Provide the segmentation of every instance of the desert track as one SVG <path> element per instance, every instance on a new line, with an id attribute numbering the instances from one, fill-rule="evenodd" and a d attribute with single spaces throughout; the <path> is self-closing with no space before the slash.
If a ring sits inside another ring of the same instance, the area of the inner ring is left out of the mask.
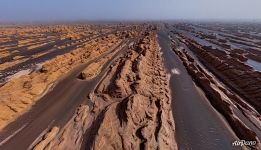
<path id="1" fill-rule="evenodd" d="M 10 76 L 22 70 L 30 69 L 31 68 L 37 64 L 41 63 L 45 61 L 56 57 L 57 56 L 62 55 L 71 51 L 76 48 L 82 47 L 84 45 L 83 44 L 87 43 L 92 40 L 107 36 L 108 35 L 117 32 L 115 31 L 111 31 L 111 32 L 99 34 L 99 35 L 86 36 L 81 38 L 82 39 L 69 40 L 67 39 L 58 41 L 53 43 L 49 45 L 45 45 L 41 47 L 37 47 L 31 50 L 20 50 L 21 48 L 17 49 L 18 52 L 12 54 L 8 56 L 1 58 L 0 63 L 2 64 L 13 61 L 16 56 L 23 56 L 23 58 L 21 59 L 31 58 L 27 60 L 7 68 L 0 71 L 0 83 L 5 81 L 6 77 Z M 13 51 L 17 51 L 15 50 L 10 50 Z M 117 30 L 120 31 L 120 29 Z M 32 56 L 37 56 L 35 57 Z"/>
<path id="2" fill-rule="evenodd" d="M 40 134 L 52 126 L 61 126 L 65 124 L 72 116 L 77 107 L 81 104 L 86 100 L 88 95 L 99 82 L 102 78 L 106 72 L 106 71 L 115 58 L 121 55 L 126 52 L 126 48 L 130 42 L 124 42 L 125 47 L 118 47 L 112 50 L 87 64 L 80 66 L 76 68 L 47 94 L 28 112 L 8 127 L 5 131 L 2 137 L 8 137 L 4 135 L 10 135 L 14 131 L 20 131 L 11 138 L 13 139 L 3 144 L 2 148 L 7 149 L 15 149 L 17 143 L 21 149 L 25 149 L 29 147 Z M 103 66 L 102 71 L 99 75 L 91 80 L 87 81 L 80 81 L 78 78 L 79 75 L 84 68 L 93 62 L 98 60 L 112 52 L 117 50 L 116 54 Z M 22 130 L 18 130 L 22 128 Z"/>
<path id="3" fill-rule="evenodd" d="M 175 97 L 175 100 L 172 105 L 173 115 L 175 119 L 177 132 L 176 130 L 177 141 L 180 149 L 188 149 L 192 147 L 196 149 L 217 149 L 215 150 L 224 149 L 231 149 L 231 143 L 236 137 L 220 115 L 216 112 L 202 92 L 193 82 L 179 58 L 175 54 L 172 50 L 170 43 L 170 39 L 168 39 L 168 32 L 163 30 L 159 34 L 159 42 L 162 47 L 163 56 L 166 66 L 170 75 L 171 73 L 170 86 L 172 93 L 172 97 Z"/>
<path id="4" fill-rule="evenodd" d="M 10 150 L 19 149 L 139 149 L 233 149 L 260 148 L 260 79 L 259 63 L 260 59 L 260 36 L 254 33 L 250 34 L 245 26 L 236 26 L 238 30 L 229 28 L 225 25 L 172 23 L 158 23 L 160 24 L 86 25 L 67 25 L 0 28 L 2 33 L 0 47 L 0 83 L 0 109 L 0 149 Z M 232 147 L 232 142 L 239 139 L 258 142 L 254 146 Z M 30 36 L 31 31 L 36 33 Z"/>

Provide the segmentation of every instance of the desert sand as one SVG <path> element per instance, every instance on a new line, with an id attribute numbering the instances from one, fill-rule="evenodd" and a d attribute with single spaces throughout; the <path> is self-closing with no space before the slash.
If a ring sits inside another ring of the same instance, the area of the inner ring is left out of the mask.
<path id="1" fill-rule="evenodd" d="M 95 24 L 77 24 L 9 26 L 0 28 L 1 37 L 0 51 L 0 149 L 33 149 L 37 150 L 54 149 L 168 149 L 206 149 L 231 148 L 231 142 L 236 140 L 255 141 L 255 145 L 236 147 L 242 149 L 259 149 L 261 132 L 260 106 L 261 76 L 259 67 L 261 61 L 260 52 L 261 37 L 250 33 L 248 27 L 235 25 L 233 30 L 224 24 L 151 23 Z M 181 107 L 176 111 L 176 105 Z M 258 26 L 256 32 L 260 32 Z M 200 137 L 195 139 L 191 137 Z"/>

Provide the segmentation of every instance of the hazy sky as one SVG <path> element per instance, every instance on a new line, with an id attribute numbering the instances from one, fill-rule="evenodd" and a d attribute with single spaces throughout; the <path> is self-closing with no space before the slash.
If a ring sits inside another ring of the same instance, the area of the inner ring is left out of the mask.
<path id="1" fill-rule="evenodd" d="M 241 19 L 254 20 L 261 20 L 261 0 L 0 0 L 0 21 L 45 21 L 82 20 L 111 20 L 109 19 L 117 20 L 126 19 L 124 20 L 135 19 L 208 19 L 243 20 Z"/>

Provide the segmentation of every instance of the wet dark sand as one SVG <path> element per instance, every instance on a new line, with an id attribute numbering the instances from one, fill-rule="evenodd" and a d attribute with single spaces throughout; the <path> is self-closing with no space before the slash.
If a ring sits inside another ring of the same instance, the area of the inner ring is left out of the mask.
<path id="1" fill-rule="evenodd" d="M 78 42 L 77 45 L 73 45 L 66 47 L 62 49 L 56 49 L 46 54 L 39 57 L 30 59 L 26 61 L 13 66 L 8 68 L 4 70 L 1 70 L 0 72 L 2 75 L 0 78 L 0 83 L 3 83 L 7 77 L 16 73 L 22 70 L 24 70 L 29 69 L 33 67 L 33 65 L 44 62 L 45 61 L 53 58 L 59 55 L 63 55 L 63 54 L 67 53 L 76 48 L 76 46 L 82 44 L 82 43 L 90 41 L 110 34 L 116 32 L 114 31 L 106 33 L 105 33 L 92 37 L 93 36 L 89 36 L 85 38 L 84 38 L 80 40 L 84 40 L 82 42 Z M 30 56 L 32 55 L 28 55 L 26 56 Z"/>
<path id="2" fill-rule="evenodd" d="M 170 74 L 172 69 L 176 69 L 180 71 L 180 74 L 172 74 L 170 79 L 170 83 L 172 94 L 173 115 L 175 120 L 176 130 L 176 136 L 179 149 L 191 149 L 200 150 L 209 149 L 213 150 L 228 149 L 234 149 L 231 145 L 232 141 L 237 140 L 237 138 L 231 130 L 227 124 L 221 116 L 211 105 L 208 101 L 204 94 L 197 88 L 182 63 L 176 55 L 171 49 L 169 44 L 170 44 L 167 34 L 161 31 L 158 35 L 160 45 L 162 49 L 165 65 Z M 240 147 L 236 147 L 237 149 Z"/>
<path id="3" fill-rule="evenodd" d="M 22 48 L 17 48 L 15 49 L 19 52 L 16 52 L 8 56 L 1 58 L 0 63 L 3 63 L 12 61 L 15 56 L 19 56 L 30 57 L 33 55 L 43 52 L 47 52 L 46 51 L 51 49 L 52 48 L 56 45 L 58 45 L 58 46 L 66 44 L 67 41 L 68 43 L 68 39 L 63 39 L 65 40 L 58 40 L 53 43 L 49 44 L 39 47 L 29 50 L 27 50 L 27 46 L 25 46 Z M 14 51 L 14 49 L 13 49 L 9 51 Z"/>
<path id="4" fill-rule="evenodd" d="M 0 134 L 0 142 L 1 144 L 0 149 L 11 150 L 17 149 L 18 146 L 20 150 L 21 149 L 27 149 L 35 140 L 44 131 L 49 127 L 55 126 L 62 127 L 72 116 L 79 105 L 87 101 L 87 97 L 89 93 L 93 90 L 102 78 L 107 71 L 107 69 L 113 62 L 113 60 L 125 52 L 126 52 L 127 46 L 125 46 L 115 54 L 111 60 L 110 60 L 103 66 L 102 71 L 98 76 L 91 80 L 87 81 L 82 81 L 76 78 L 80 73 L 87 65 L 103 57 L 112 51 L 107 52 L 98 58 L 88 63 L 88 64 L 82 65 L 73 70 L 73 71 L 55 86 L 53 90 L 47 93 L 39 102 L 35 104 L 29 112 L 20 117 L 14 122 L 8 125 Z M 7 139 L 15 132 L 18 133 L 5 142 L 2 142 Z"/>

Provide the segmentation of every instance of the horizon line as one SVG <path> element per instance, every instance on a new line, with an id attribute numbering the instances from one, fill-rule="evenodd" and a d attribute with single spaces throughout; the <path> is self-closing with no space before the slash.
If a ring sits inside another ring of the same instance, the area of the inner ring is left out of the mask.
<path id="1" fill-rule="evenodd" d="M 180 22 L 213 22 L 236 23 L 236 22 L 241 23 L 248 23 L 246 22 L 253 23 L 261 23 L 261 19 L 80 19 L 74 20 L 62 19 L 60 20 L 32 20 L 28 21 L 24 20 L 24 21 L 19 20 L 15 21 L 10 21 L 0 20 L 0 24 L 23 24 L 50 24 L 69 23 L 108 23 L 112 22 L 111 23 L 138 22 Z"/>

